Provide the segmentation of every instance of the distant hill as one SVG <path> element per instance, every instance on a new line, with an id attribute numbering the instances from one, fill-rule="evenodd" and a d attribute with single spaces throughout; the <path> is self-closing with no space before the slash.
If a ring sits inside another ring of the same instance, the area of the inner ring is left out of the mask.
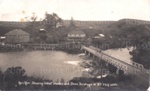
<path id="1" fill-rule="evenodd" d="M 133 19 L 122 19 L 120 20 L 119 20 L 110 24 L 105 27 L 101 28 L 105 34 L 117 36 L 117 35 L 120 36 L 121 36 L 120 33 L 124 32 L 124 33 L 128 31 L 129 33 L 132 29 L 132 31 L 136 30 L 135 31 L 139 29 L 142 33 L 142 30 L 146 30 L 147 28 L 148 32 L 150 30 L 148 30 L 150 25 L 150 21 L 146 21 Z"/>
<path id="2" fill-rule="evenodd" d="M 150 24 L 150 21 L 141 20 L 133 19 L 123 19 L 119 20 L 120 23 L 124 23 L 123 22 L 127 24 L 132 24 L 136 25 L 145 24 Z"/>
<path id="3" fill-rule="evenodd" d="M 133 19 L 122 19 L 118 21 L 85 21 L 75 20 L 73 21 L 77 27 L 88 28 L 96 28 L 96 29 L 100 27 L 100 26 L 113 25 L 129 24 L 134 24 L 132 25 L 138 24 L 136 25 L 143 24 L 150 24 L 150 21 L 146 21 Z M 29 22 L 24 22 L 10 21 L 0 21 L 0 26 L 13 27 L 23 28 L 29 25 L 31 23 Z M 63 20 L 63 25 L 65 26 L 69 26 L 71 20 Z M 37 22 L 38 24 L 38 21 Z"/>
<path id="4" fill-rule="evenodd" d="M 75 20 L 73 21 L 76 26 L 78 27 L 85 28 L 90 28 L 93 29 L 91 28 L 95 29 L 99 29 L 100 27 L 108 25 L 113 23 L 117 21 L 83 21 Z M 69 26 L 69 25 L 71 21 L 72 20 L 64 20 L 63 23 L 63 25 L 68 26 Z"/>
<path id="5" fill-rule="evenodd" d="M 109 27 L 115 27 L 113 26 L 119 27 L 123 27 L 124 25 L 124 27 L 137 25 L 141 25 L 150 24 L 150 21 L 139 20 L 133 19 L 122 19 L 109 25 Z"/>
<path id="6" fill-rule="evenodd" d="M 97 30 L 102 28 L 100 27 L 104 27 L 110 24 L 116 22 L 114 21 L 82 21 L 74 20 L 74 22 L 77 28 L 78 27 L 84 29 L 90 29 L 91 30 L 96 29 Z M 27 27 L 27 26 L 31 24 L 31 22 L 17 22 L 13 21 L 15 22 L 11 21 L 7 22 L 9 21 L 0 21 L 0 36 L 1 36 L 8 32 L 9 31 L 13 30 L 11 29 L 19 28 L 23 29 Z M 63 20 L 63 25 L 67 27 L 70 25 L 70 20 Z M 38 20 L 36 23 L 40 23 Z"/>
<path id="7" fill-rule="evenodd" d="M 73 21 L 76 26 L 77 27 L 83 29 L 85 32 L 86 30 L 89 35 L 91 30 L 92 31 L 94 35 L 95 34 L 99 32 L 103 32 L 104 34 L 108 34 L 108 35 L 112 34 L 117 31 L 126 30 L 128 28 L 132 27 L 136 27 L 138 25 L 149 25 L 150 23 L 150 21 L 146 21 L 133 19 L 120 19 L 122 20 L 114 21 L 83 21 L 75 20 Z M 2 35 L 7 32 L 13 29 L 18 28 L 24 29 L 25 28 L 29 25 L 30 25 L 30 22 L 17 22 L 9 21 L 11 22 L 4 21 L 0 21 L 0 35 Z M 72 20 L 63 20 L 63 25 L 67 27 L 70 25 L 70 21 Z M 98 30 L 98 32 L 94 31 L 92 30 Z M 38 20 L 36 23 L 40 23 Z"/>
<path id="8" fill-rule="evenodd" d="M 106 25 L 116 22 L 114 21 L 82 21 L 74 20 L 74 22 L 77 27 L 82 27 L 87 28 L 91 27 L 89 28 L 97 28 L 99 26 Z M 10 21 L 12 22 L 4 21 L 0 21 L 0 26 L 5 26 L 16 27 L 23 28 L 29 25 L 31 23 L 29 22 L 16 22 Z M 63 25 L 65 26 L 69 26 L 70 22 L 70 20 L 63 20 Z"/>
<path id="9" fill-rule="evenodd" d="M 31 23 L 29 22 L 22 22 L 8 21 L 0 21 L 0 27 L 10 27 L 23 28 L 29 25 Z"/>

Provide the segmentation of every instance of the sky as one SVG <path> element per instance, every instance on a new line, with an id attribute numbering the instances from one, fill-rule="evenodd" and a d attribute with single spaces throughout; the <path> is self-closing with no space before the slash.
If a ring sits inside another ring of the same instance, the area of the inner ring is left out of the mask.
<path id="1" fill-rule="evenodd" d="M 45 12 L 52 13 L 57 13 L 60 18 L 69 20 L 73 17 L 75 21 L 76 20 L 117 20 L 125 18 L 139 19 L 144 20 L 149 20 L 150 22 L 150 0 L 0 0 L 0 21 L 17 21 L 26 20 L 23 18 L 32 16 L 33 12 L 39 18 L 37 19 L 44 18 L 44 16 Z"/>

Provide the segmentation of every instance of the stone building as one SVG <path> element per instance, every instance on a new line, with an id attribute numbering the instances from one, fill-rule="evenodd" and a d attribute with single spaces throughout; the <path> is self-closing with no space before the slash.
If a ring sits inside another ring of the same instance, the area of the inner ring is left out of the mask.
<path id="1" fill-rule="evenodd" d="M 75 42 L 83 42 L 85 40 L 86 36 L 87 35 L 83 32 L 79 30 L 74 30 L 76 31 L 72 31 L 68 33 L 67 38 L 68 36 L 68 41 Z"/>

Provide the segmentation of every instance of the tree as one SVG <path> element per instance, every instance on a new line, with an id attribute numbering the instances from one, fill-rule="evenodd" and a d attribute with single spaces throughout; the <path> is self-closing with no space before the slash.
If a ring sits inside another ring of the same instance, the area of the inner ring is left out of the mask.
<path id="1" fill-rule="evenodd" d="M 90 68 L 89 74 L 95 78 L 96 77 L 100 75 L 101 75 L 102 78 L 102 70 L 106 68 L 106 66 L 103 60 L 101 58 L 100 61 L 97 57 L 95 60 L 88 62 L 84 62 L 81 66 L 85 68 Z"/>
<path id="2" fill-rule="evenodd" d="M 132 57 L 133 55 L 132 60 L 143 65 L 145 67 L 143 68 L 150 69 L 150 56 L 149 58 L 150 53 L 150 49 L 148 48 L 139 48 L 139 47 L 135 49 L 131 52 Z"/>
<path id="3" fill-rule="evenodd" d="M 34 31 L 36 30 L 38 26 L 36 22 L 38 17 L 37 17 L 35 13 L 34 14 L 33 12 L 31 17 L 29 17 L 29 21 L 31 22 L 32 31 L 36 32 Z"/>
<path id="4" fill-rule="evenodd" d="M 49 15 L 46 11 L 45 18 L 43 21 L 44 27 L 45 25 L 46 30 L 51 30 L 56 29 L 57 25 L 58 24 L 62 22 L 62 20 L 56 13 L 50 14 Z"/>
<path id="5" fill-rule="evenodd" d="M 15 87 L 16 84 L 17 86 L 18 81 L 24 81 L 27 77 L 25 73 L 25 71 L 22 67 L 18 66 L 16 67 L 12 67 L 7 69 L 4 73 L 3 80 L 4 88 L 7 89 L 11 89 Z"/>
<path id="6" fill-rule="evenodd" d="M 3 72 L 1 71 L 1 67 L 0 70 L 0 89 L 2 89 L 3 79 Z"/>
<path id="7" fill-rule="evenodd" d="M 150 26 L 146 25 L 148 26 L 144 25 L 139 25 L 137 26 L 131 27 L 127 29 L 125 30 L 127 31 L 123 31 L 127 33 L 127 32 L 131 34 L 130 35 L 134 36 L 131 38 L 134 38 L 133 42 L 129 43 L 132 44 L 129 46 L 133 46 L 136 48 L 131 52 L 130 52 L 133 57 L 132 56 L 132 60 L 143 65 L 145 67 L 143 68 L 150 69 L 150 55 L 149 57 L 150 53 L 150 43 L 149 45 L 150 35 L 149 37 L 150 33 L 149 28 L 146 27 L 150 27 Z"/>
<path id="8" fill-rule="evenodd" d="M 40 25 L 40 22 L 42 21 L 37 21 L 38 17 L 35 13 L 32 13 L 32 15 L 28 17 L 25 17 L 25 19 L 28 23 L 28 25 L 25 29 L 27 32 L 31 34 L 31 38 L 32 36 L 33 38 L 38 36 L 38 29 Z"/>
<path id="9" fill-rule="evenodd" d="M 71 17 L 71 19 L 69 27 L 76 27 L 76 25 L 75 25 L 73 17 Z"/>
<path id="10" fill-rule="evenodd" d="M 41 38 L 43 42 L 46 42 L 47 38 L 47 35 L 45 34 L 40 34 L 40 38 Z"/>

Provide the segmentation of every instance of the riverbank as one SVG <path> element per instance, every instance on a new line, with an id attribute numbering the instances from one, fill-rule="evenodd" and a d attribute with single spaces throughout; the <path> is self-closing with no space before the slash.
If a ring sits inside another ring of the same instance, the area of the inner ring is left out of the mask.
<path id="1" fill-rule="evenodd" d="M 8 52 L 13 51 L 11 52 L 16 51 L 26 51 L 37 50 L 41 50 L 48 51 L 55 50 L 67 52 L 73 54 L 81 53 L 81 45 L 83 44 L 77 43 L 78 44 L 74 43 L 62 43 L 58 44 L 6 44 L 0 45 L 0 51 L 3 52 Z"/>

